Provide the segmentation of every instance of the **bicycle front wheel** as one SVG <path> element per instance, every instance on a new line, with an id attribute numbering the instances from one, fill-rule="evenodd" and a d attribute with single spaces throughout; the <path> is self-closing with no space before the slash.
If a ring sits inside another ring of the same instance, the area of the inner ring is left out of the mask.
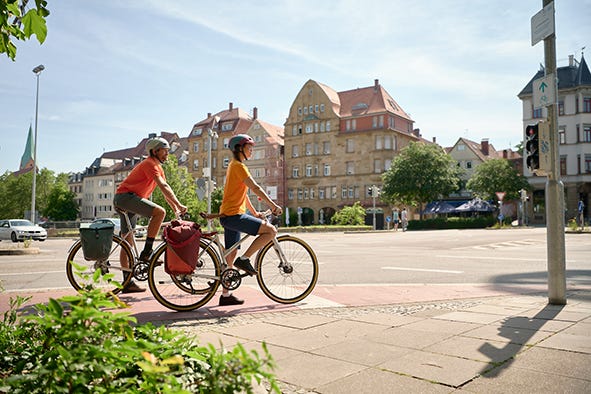
<path id="1" fill-rule="evenodd" d="M 217 254 L 201 240 L 199 257 L 196 268 L 192 274 L 174 275 L 168 274 L 165 270 L 165 252 L 168 245 L 164 244 L 155 251 L 149 267 L 148 279 L 150 290 L 157 301 L 167 308 L 177 311 L 190 311 L 203 306 L 209 302 L 215 294 L 220 284 L 219 280 L 221 272 L 220 261 Z"/>
<path id="2" fill-rule="evenodd" d="M 288 235 L 282 235 L 277 238 L 278 249 L 273 241 L 264 246 L 257 255 L 257 268 L 258 272 L 257 279 L 259 285 L 265 295 L 276 302 L 284 304 L 292 304 L 302 300 L 311 293 L 315 286 L 318 278 L 318 264 L 316 256 L 311 247 L 301 239 Z M 281 258 L 281 254 L 286 258 L 284 262 Z"/>
<path id="3" fill-rule="evenodd" d="M 133 275 L 128 275 L 125 279 L 123 274 L 124 270 L 130 272 L 130 268 L 124 268 L 122 261 L 128 262 L 125 266 L 132 266 L 134 261 L 134 256 L 127 242 L 115 234 L 112 241 L 111 250 L 107 258 L 99 260 L 89 260 L 85 259 L 80 239 L 71 246 L 66 263 L 66 269 L 67 277 L 71 285 L 78 291 L 91 288 L 100 288 L 115 294 L 122 290 L 113 282 L 119 282 L 124 288 L 131 280 Z M 101 271 L 101 275 L 95 274 L 97 271 Z"/>

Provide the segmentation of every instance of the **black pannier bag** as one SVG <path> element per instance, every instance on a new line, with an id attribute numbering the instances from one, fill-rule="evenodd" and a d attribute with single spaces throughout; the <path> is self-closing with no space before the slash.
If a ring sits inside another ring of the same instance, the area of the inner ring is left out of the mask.
<path id="1" fill-rule="evenodd" d="M 80 233 L 83 253 L 85 259 L 89 261 L 100 260 L 107 260 L 111 252 L 114 230 L 114 224 L 110 223 L 91 223 L 89 227 L 84 228 L 80 228 Z"/>

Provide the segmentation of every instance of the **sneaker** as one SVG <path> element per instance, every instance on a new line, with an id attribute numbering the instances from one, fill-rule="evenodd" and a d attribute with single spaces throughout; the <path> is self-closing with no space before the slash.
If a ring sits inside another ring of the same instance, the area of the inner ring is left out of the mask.
<path id="1" fill-rule="evenodd" d="M 220 306 L 240 305 L 244 304 L 244 300 L 240 299 L 239 299 L 232 294 L 228 296 L 225 296 L 221 295 L 219 301 L 219 306 Z"/>
<path id="2" fill-rule="evenodd" d="M 144 250 L 140 253 L 139 260 L 145 262 L 149 262 L 152 252 L 152 250 Z"/>
<path id="3" fill-rule="evenodd" d="M 249 259 L 240 257 L 236 259 L 234 263 L 234 267 L 238 268 L 246 272 L 250 275 L 256 275 L 257 271 L 254 269 L 250 263 Z"/>
<path id="4" fill-rule="evenodd" d="M 139 286 L 134 282 L 130 282 L 127 286 L 123 288 L 122 293 L 137 293 L 144 292 L 147 290 L 146 289 Z"/>

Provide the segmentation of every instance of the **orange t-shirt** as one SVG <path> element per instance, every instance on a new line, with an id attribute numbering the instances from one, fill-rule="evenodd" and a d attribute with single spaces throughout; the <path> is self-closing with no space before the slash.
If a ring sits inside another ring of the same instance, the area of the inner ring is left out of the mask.
<path id="1" fill-rule="evenodd" d="M 224 194 L 219 213 L 228 216 L 243 214 L 246 212 L 246 197 L 248 188 L 243 181 L 251 176 L 251 175 L 246 165 L 239 161 L 232 159 L 228 167 L 226 174 L 226 182 L 224 188 Z"/>
<path id="2" fill-rule="evenodd" d="M 150 157 L 137 164 L 126 178 L 119 186 L 116 191 L 116 194 L 126 193 L 130 192 L 134 193 L 140 197 L 148 199 L 151 195 L 157 185 L 154 177 L 159 176 L 165 180 L 165 174 L 157 158 Z"/>

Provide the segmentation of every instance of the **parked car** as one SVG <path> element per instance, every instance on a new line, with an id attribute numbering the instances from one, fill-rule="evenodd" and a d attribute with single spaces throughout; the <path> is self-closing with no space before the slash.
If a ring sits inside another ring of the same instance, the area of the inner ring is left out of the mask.
<path id="1" fill-rule="evenodd" d="M 134 231 L 135 237 L 138 238 L 142 238 L 146 237 L 147 233 L 147 232 L 146 228 L 142 227 L 143 228 L 136 228 Z"/>
<path id="2" fill-rule="evenodd" d="M 110 223 L 114 225 L 114 232 L 115 234 L 119 234 L 121 230 L 120 222 L 120 218 L 100 218 L 93 220 L 92 224 L 93 223 Z"/>
<path id="3" fill-rule="evenodd" d="M 43 228 L 34 224 L 28 220 L 22 219 L 10 219 L 6 220 L 0 220 L 0 240 L 11 240 L 15 242 L 23 241 L 29 239 L 43 241 L 47 240 L 47 231 Z"/>

